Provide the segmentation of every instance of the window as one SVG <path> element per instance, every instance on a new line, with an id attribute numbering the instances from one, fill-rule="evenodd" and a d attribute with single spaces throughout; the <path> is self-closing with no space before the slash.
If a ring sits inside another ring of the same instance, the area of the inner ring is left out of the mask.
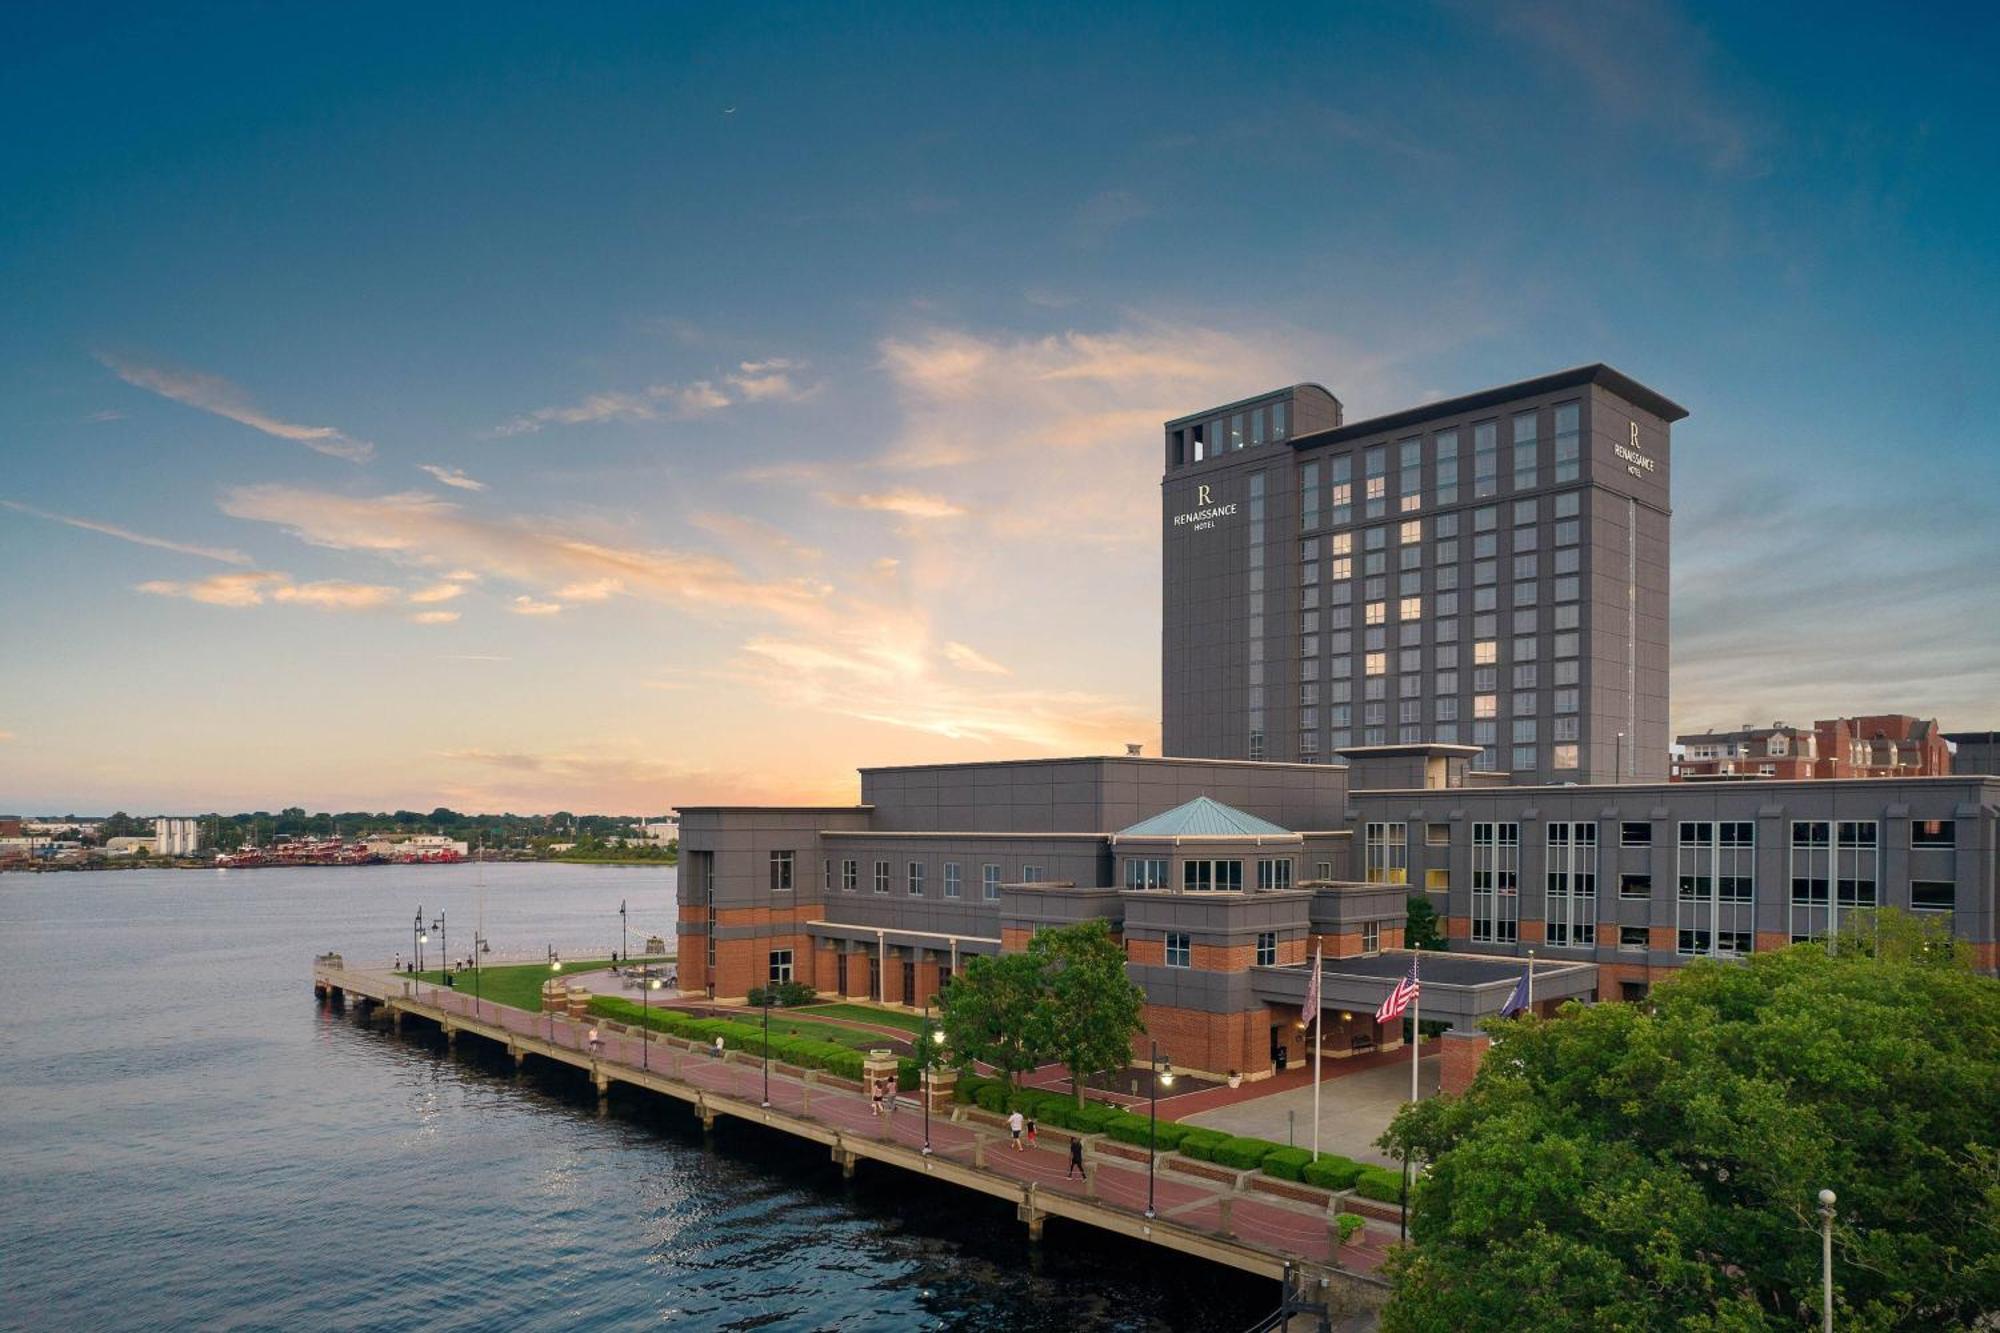
<path id="1" fill-rule="evenodd" d="M 923 896 L 926 869 L 924 862 L 912 861 L 906 865 L 907 894 L 911 896 Z"/>
<path id="2" fill-rule="evenodd" d="M 1256 946 L 1256 965 L 1261 966 L 1273 966 L 1277 965 L 1278 937 L 1276 932 L 1260 932 L 1257 937 Z"/>
<path id="3" fill-rule="evenodd" d="M 1332 877 L 1332 861 L 1316 861 L 1315 866 L 1315 878 L 1320 881 L 1330 881 Z"/>
<path id="4" fill-rule="evenodd" d="M 773 983 L 789 983 L 794 979 L 793 974 L 794 952 L 790 949 L 770 951 L 768 955 L 768 982 Z"/>
<path id="5" fill-rule="evenodd" d="M 1949 848 L 1955 846 L 1955 822 L 1951 820 L 1913 820 L 1911 826 L 1911 844 L 1913 848 Z"/>
<path id="6" fill-rule="evenodd" d="M 890 862 L 878 860 L 874 863 L 873 874 L 873 884 L 874 892 L 878 894 L 885 894 L 889 892 L 890 869 Z"/>
<path id="7" fill-rule="evenodd" d="M 1407 824 L 1400 822 L 1372 822 L 1365 825 L 1365 878 L 1367 882 L 1400 884 L 1407 883 Z"/>
<path id="8" fill-rule="evenodd" d="M 1683 821 L 1678 824 L 1676 920 L 1681 953 L 1737 954 L 1751 952 L 1755 890 L 1755 824 L 1749 821 Z"/>
<path id="9" fill-rule="evenodd" d="M 1406 520 L 1399 525 L 1399 544 L 1410 544 L 1420 542 L 1422 537 L 1422 520 Z"/>
<path id="10" fill-rule="evenodd" d="M 1452 504 L 1458 500 L 1458 436 L 1456 431 L 1440 432 L 1435 438 L 1436 466 L 1436 497 L 1439 504 Z"/>
<path id="11" fill-rule="evenodd" d="M 961 898 L 962 884 L 962 872 L 961 863 L 954 861 L 943 863 L 944 896 L 949 899 Z"/>
<path id="12" fill-rule="evenodd" d="M 1046 877 L 1045 867 L 1034 864 L 1023 864 L 1020 882 L 1026 884 L 1039 883 L 1044 881 Z"/>
<path id="13" fill-rule="evenodd" d="M 856 893 L 858 886 L 858 862 L 853 859 L 844 859 L 841 864 L 841 888 L 844 893 Z"/>
<path id="14" fill-rule="evenodd" d="M 1537 434 L 1538 413 L 1532 411 L 1518 414 L 1513 418 L 1514 468 L 1514 486 L 1516 490 L 1530 489 L 1537 484 L 1538 446 Z"/>
<path id="15" fill-rule="evenodd" d="M 1162 858 L 1126 858 L 1124 862 L 1124 887 L 1129 890 L 1159 890 L 1167 887 L 1168 861 Z"/>
<path id="16" fill-rule="evenodd" d="M 1449 823 L 1439 822 L 1430 822 L 1425 825 L 1425 841 L 1427 846 L 1449 846 L 1451 840 Z"/>
<path id="17" fill-rule="evenodd" d="M 1546 943 L 1557 946 L 1594 944 L 1595 936 L 1598 825 L 1594 822 L 1551 822 L 1547 827 L 1547 872 Z"/>
<path id="18" fill-rule="evenodd" d="M 1165 939 L 1165 965 L 1169 967 L 1188 968 L 1191 964 L 1190 935 L 1186 932 L 1167 932 Z"/>
<path id="19" fill-rule="evenodd" d="M 1270 412 L 1271 423 L 1270 433 L 1272 440 L 1283 440 L 1287 433 L 1287 403 L 1280 401 L 1271 405 Z"/>
<path id="20" fill-rule="evenodd" d="M 1373 955 L 1380 952 L 1380 923 L 1371 921 L 1363 923 L 1361 948 L 1363 955 Z"/>
<path id="21" fill-rule="evenodd" d="M 1485 497 L 1497 494 L 1497 451 L 1498 437 L 1497 422 L 1475 423 L 1473 431 L 1474 471 L 1474 497 Z"/>
<path id="22" fill-rule="evenodd" d="M 1650 873 L 1636 872 L 1624 872 L 1620 874 L 1619 889 L 1619 898 L 1626 899 L 1650 900 L 1652 892 L 1652 877 Z"/>
<path id="23" fill-rule="evenodd" d="M 1473 942 L 1515 942 L 1518 937 L 1519 824 L 1515 823 L 1474 823 L 1472 836 L 1471 859 L 1472 874 L 1470 935 Z"/>
<path id="24" fill-rule="evenodd" d="M 1955 909 L 1955 881 L 1913 880 L 1911 888 L 1911 905 L 1913 910 L 1950 912 Z"/>
<path id="25" fill-rule="evenodd" d="M 999 864 L 987 863 L 982 865 L 982 890 L 983 898 L 988 901 L 998 900 L 1000 896 L 1001 868 Z"/>
<path id="26" fill-rule="evenodd" d="M 1580 766 L 1579 746 L 1575 744 L 1557 744 L 1553 746 L 1552 768 L 1560 770 L 1574 770 Z"/>
<path id="27" fill-rule="evenodd" d="M 1300 488 L 1301 530 L 1310 531 L 1318 527 L 1320 519 L 1319 465 L 1313 461 L 1302 465 L 1300 471 Z M 1337 504 L 1339 492 L 1344 488 L 1335 487 Z"/>
<path id="28" fill-rule="evenodd" d="M 1257 887 L 1261 890 L 1284 890 L 1292 887 L 1293 863 L 1290 858 L 1261 858 L 1257 866 Z"/>
<path id="29" fill-rule="evenodd" d="M 1557 404 L 1554 410 L 1554 482 L 1559 483 L 1578 480 L 1580 473 L 1581 440 L 1580 425 L 1580 403 Z"/>
<path id="30" fill-rule="evenodd" d="M 834 863 L 830 858 L 823 861 L 823 892 L 829 896 L 834 890 Z"/>
<path id="31" fill-rule="evenodd" d="M 1537 765 L 1537 747 L 1530 745 L 1518 745 L 1513 748 L 1511 766 L 1515 772 L 1524 772 L 1534 769 Z"/>
<path id="32" fill-rule="evenodd" d="M 1649 947 L 1649 932 L 1645 926 L 1620 926 L 1619 946 L 1620 952 L 1646 952 Z"/>
<path id="33" fill-rule="evenodd" d="M 771 851 L 769 861 L 770 888 L 772 892 L 790 892 L 794 890 L 795 856 L 794 851 Z"/>
<path id="34" fill-rule="evenodd" d="M 1426 871 L 1424 888 L 1428 891 L 1436 891 L 1441 892 L 1450 890 L 1450 872 L 1448 868 L 1433 868 Z"/>
<path id="35" fill-rule="evenodd" d="M 1190 860 L 1183 863 L 1183 892 L 1242 891 L 1242 860 Z"/>

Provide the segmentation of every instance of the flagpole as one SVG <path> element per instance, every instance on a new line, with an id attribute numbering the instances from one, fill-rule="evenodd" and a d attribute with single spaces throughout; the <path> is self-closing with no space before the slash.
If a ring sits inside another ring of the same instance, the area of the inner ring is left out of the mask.
<path id="1" fill-rule="evenodd" d="M 1527 1012 L 1532 1016 L 1534 1012 L 1533 987 L 1533 967 L 1535 952 L 1532 948 L 1528 951 L 1527 968 Z"/>
<path id="2" fill-rule="evenodd" d="M 1411 999 L 1411 1045 L 1412 1053 L 1411 1076 L 1411 1102 L 1419 1101 L 1419 1070 L 1420 1024 L 1420 979 L 1418 987 Z M 1416 960 L 1413 955 L 1412 976 L 1416 976 Z"/>
<path id="3" fill-rule="evenodd" d="M 1325 1006 L 1319 998 L 1319 984 L 1323 945 L 1316 944 L 1313 963 L 1314 975 L 1309 989 L 1315 998 L 1315 1012 L 1312 1017 L 1314 1035 L 1313 1050 L 1313 1160 L 1317 1161 L 1319 1154 L 1320 1128 L 1320 1082 L 1322 1018 Z"/>

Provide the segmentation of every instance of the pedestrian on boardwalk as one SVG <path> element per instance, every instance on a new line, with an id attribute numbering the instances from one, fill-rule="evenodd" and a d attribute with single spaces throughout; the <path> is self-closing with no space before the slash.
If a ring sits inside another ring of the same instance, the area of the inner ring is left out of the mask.
<path id="1" fill-rule="evenodd" d="M 395 960 L 394 971 L 399 972 L 403 971 L 401 955 L 398 953 Z"/>
<path id="2" fill-rule="evenodd" d="M 590 1050 L 594 1053 L 600 1053 L 603 1045 L 600 1039 L 598 1029 L 593 1026 L 588 1031 L 588 1043 Z"/>
<path id="3" fill-rule="evenodd" d="M 1024 1125 L 1024 1118 L 1020 1110 L 1015 1110 L 1009 1115 L 1008 1124 L 1012 1139 L 1012 1145 L 1017 1152 L 1023 1150 L 1022 1137 Z"/>
<path id="4" fill-rule="evenodd" d="M 724 1055 L 724 1038 L 719 1035 L 714 1038 L 712 1048 L 714 1056 L 719 1059 Z"/>
<path id="5" fill-rule="evenodd" d="M 1037 1128 L 1035 1118 L 1031 1115 L 1025 1121 L 1026 1139 L 1027 1147 L 1033 1149 L 1037 1142 Z"/>
<path id="6" fill-rule="evenodd" d="M 883 1086 L 880 1080 L 871 1080 L 871 1111 L 878 1117 L 883 1114 Z"/>
<path id="7" fill-rule="evenodd" d="M 1084 1168 L 1083 1150 L 1080 1136 L 1073 1135 L 1069 1144 L 1069 1164 L 1066 1177 L 1080 1177 L 1088 1181 Z"/>
<path id="8" fill-rule="evenodd" d="M 896 1105 L 895 1092 L 895 1085 L 891 1080 L 884 1078 L 879 1085 L 885 1109 L 888 1113 L 893 1113 Z"/>

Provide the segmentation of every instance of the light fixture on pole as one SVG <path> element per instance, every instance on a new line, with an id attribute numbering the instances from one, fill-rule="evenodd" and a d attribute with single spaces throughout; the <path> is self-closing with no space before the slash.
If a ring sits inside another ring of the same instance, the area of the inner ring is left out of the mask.
<path id="1" fill-rule="evenodd" d="M 1819 1209 L 1822 1220 L 1822 1326 L 1824 1333 L 1832 1333 L 1834 1325 L 1834 1300 L 1832 1258 L 1833 1228 L 1836 1212 L 1835 1206 L 1837 1197 L 1832 1189 L 1823 1189 L 1818 1193 Z"/>
<path id="2" fill-rule="evenodd" d="M 921 1155 L 928 1156 L 933 1152 L 930 1130 L 931 1105 L 934 1095 L 936 1064 L 942 1053 L 938 1049 L 945 1042 L 945 1034 L 941 1028 L 934 1027 L 930 1015 L 930 1001 L 926 1000 L 923 1035 L 920 1039 L 919 1054 L 921 1094 L 924 1110 L 924 1138 Z"/>
<path id="3" fill-rule="evenodd" d="M 550 970 L 552 974 L 560 974 L 562 964 L 558 954 L 551 945 L 547 947 Z M 555 1041 L 554 1022 L 554 1010 L 551 1006 L 549 1010 L 549 1040 L 552 1045 Z"/>
<path id="4" fill-rule="evenodd" d="M 1169 1061 L 1162 1062 L 1156 1042 L 1152 1042 L 1149 1066 L 1151 1090 L 1149 1121 L 1148 1195 L 1144 1216 L 1149 1220 L 1155 1218 L 1155 1182 L 1157 1147 L 1157 1113 L 1158 1091 L 1161 1086 L 1172 1086 L 1174 1075 Z"/>
<path id="5" fill-rule="evenodd" d="M 761 1107 L 767 1110 L 770 1106 L 769 1068 L 770 1064 L 769 1038 L 770 1034 L 770 1014 L 775 984 L 768 981 L 762 992 L 763 1008 L 763 1089 Z"/>
<path id="6" fill-rule="evenodd" d="M 411 971 L 413 975 L 422 972 L 422 945 L 425 941 L 423 908 L 418 904 L 413 924 L 413 954 Z"/>
<path id="7" fill-rule="evenodd" d="M 657 978 L 645 977 L 642 989 L 642 1008 L 644 1015 L 642 1026 L 642 1068 L 649 1068 L 650 1030 L 650 1006 L 649 995 L 651 990 L 660 988 L 661 983 Z"/>
<path id="8" fill-rule="evenodd" d="M 627 907 L 626 900 L 622 899 L 618 910 L 621 920 L 621 945 L 620 960 L 629 965 L 630 958 L 627 925 Z"/>
<path id="9" fill-rule="evenodd" d="M 473 966 L 475 994 L 474 1015 L 477 1019 L 480 1015 L 481 991 L 481 956 L 486 948 L 486 941 L 482 932 L 475 930 L 474 942 Z"/>
<path id="10" fill-rule="evenodd" d="M 439 933 L 439 953 L 440 969 L 445 985 L 452 985 L 450 974 L 450 959 L 445 929 L 446 925 L 444 910 L 440 909 L 438 916 L 432 923 L 432 928 Z"/>

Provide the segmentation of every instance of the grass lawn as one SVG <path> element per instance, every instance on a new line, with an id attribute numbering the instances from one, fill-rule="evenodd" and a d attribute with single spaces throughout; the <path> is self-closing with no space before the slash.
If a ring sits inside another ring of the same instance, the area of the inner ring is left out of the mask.
<path id="1" fill-rule="evenodd" d="M 791 1012 L 809 1016 L 816 1015 L 900 1028 L 913 1034 L 921 1035 L 925 1021 L 920 1014 L 909 1014 L 848 1003 L 831 1003 L 805 1006 Z"/>
<path id="2" fill-rule="evenodd" d="M 531 1011 L 539 1011 L 542 984 L 553 975 L 546 962 L 481 968 L 478 991 L 483 1000 Z M 565 960 L 561 976 L 567 978 L 609 968 L 612 964 L 609 959 L 573 962 Z M 470 970 L 453 974 L 453 986 L 467 994 L 474 994 L 474 975 Z M 444 984 L 444 973 L 437 971 L 417 973 L 418 979 L 435 984 Z M 604 988 L 604 993 L 615 994 L 620 993 L 615 987 Z"/>

